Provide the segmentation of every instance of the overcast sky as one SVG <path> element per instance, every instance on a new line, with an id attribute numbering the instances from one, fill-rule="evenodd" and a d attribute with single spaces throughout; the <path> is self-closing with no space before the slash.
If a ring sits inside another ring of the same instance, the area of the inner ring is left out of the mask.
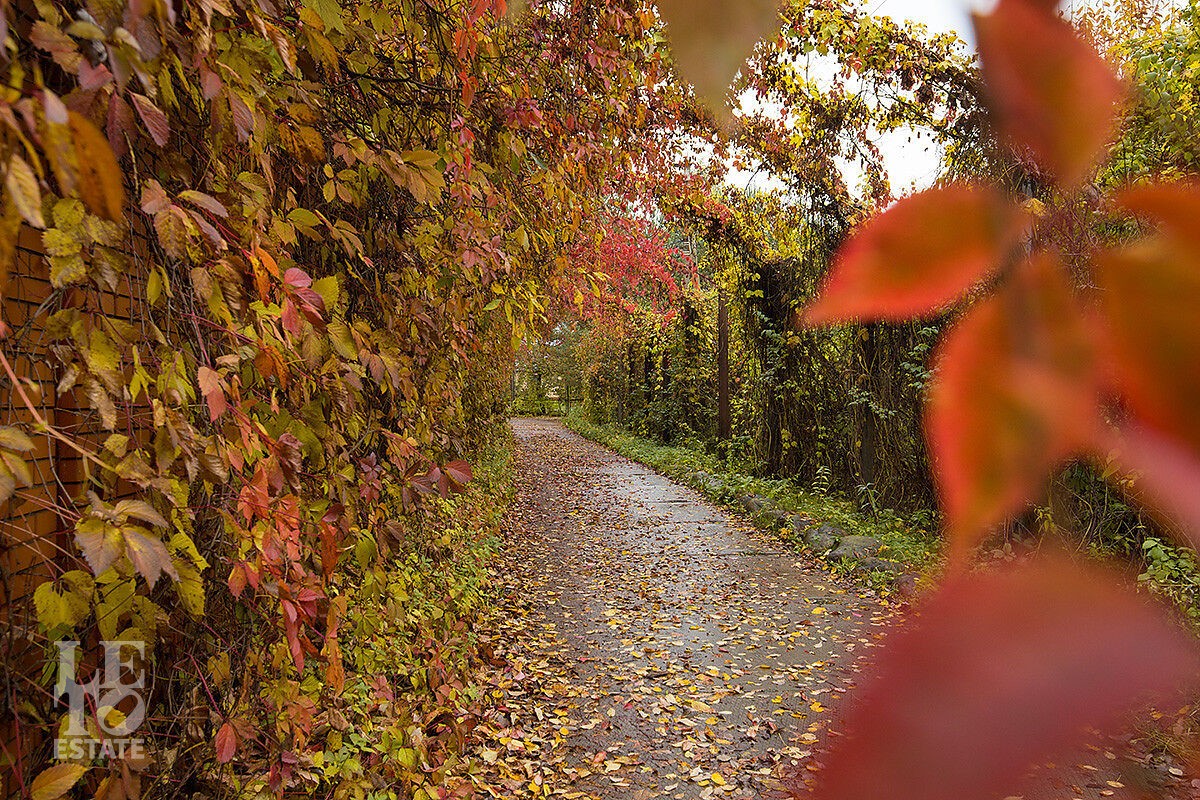
<path id="1" fill-rule="evenodd" d="M 991 3 L 968 0 L 866 0 L 868 10 L 873 14 L 890 16 L 898 20 L 910 20 L 925 23 L 931 30 L 938 31 L 955 32 L 966 41 L 971 42 L 969 12 L 974 9 L 986 9 Z"/>
<path id="2" fill-rule="evenodd" d="M 933 32 L 954 32 L 973 49 L 974 45 L 970 17 L 972 11 L 989 11 L 997 0 L 864 0 L 866 9 L 872 14 L 923 23 Z M 939 165 L 939 153 L 925 140 L 909 140 L 906 134 L 898 132 L 887 136 L 880 142 L 895 195 L 903 195 L 914 189 L 926 188 L 937 176 Z M 780 185 L 771 180 L 764 180 L 762 173 L 739 172 L 730 177 L 731 182 L 742 185 L 753 184 L 765 188 Z M 1069 13 L 1071 7 L 1085 5 L 1090 0 L 1062 0 Z"/>
<path id="3" fill-rule="evenodd" d="M 897 20 L 908 20 L 924 23 L 933 32 L 953 32 L 973 47 L 970 14 L 972 10 L 986 10 L 992 3 L 969 0 L 867 0 L 867 7 L 872 14 L 889 16 Z M 882 145 L 894 192 L 898 195 L 928 186 L 937 176 L 940 155 L 927 142 L 909 141 L 903 134 L 897 133 L 886 137 Z"/>

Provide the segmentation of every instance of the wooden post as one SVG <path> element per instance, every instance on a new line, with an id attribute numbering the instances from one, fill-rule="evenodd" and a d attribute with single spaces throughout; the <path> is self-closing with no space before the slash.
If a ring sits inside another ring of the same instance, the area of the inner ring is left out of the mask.
<path id="1" fill-rule="evenodd" d="M 727 307 L 723 288 L 718 285 L 718 331 L 717 341 L 718 381 L 718 440 L 727 442 L 731 437 L 731 420 L 728 351 L 729 328 Z"/>

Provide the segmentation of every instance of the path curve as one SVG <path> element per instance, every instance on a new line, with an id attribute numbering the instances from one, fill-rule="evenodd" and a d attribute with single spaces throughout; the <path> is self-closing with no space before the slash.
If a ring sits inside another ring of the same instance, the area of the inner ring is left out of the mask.
<path id="1" fill-rule="evenodd" d="M 849 588 L 777 540 L 709 503 L 703 496 L 577 435 L 555 421 L 519 419 L 512 422 L 517 444 L 517 498 L 510 517 L 515 523 L 505 561 L 528 615 L 523 633 L 546 659 L 538 668 L 555 675 L 537 689 L 547 702 L 535 708 L 534 717 L 557 717 L 559 743 L 540 735 L 537 770 L 546 783 L 568 781 L 580 795 L 608 798 L 751 798 L 782 791 L 780 778 L 803 771 L 828 723 L 832 700 L 854 684 L 856 659 L 880 639 L 890 611 L 873 593 Z M 528 659 L 528 640 L 505 656 Z"/>
<path id="2" fill-rule="evenodd" d="M 783 797 L 813 776 L 823 749 L 837 732 L 842 695 L 854 686 L 864 662 L 897 619 L 884 599 L 831 576 L 820 564 L 709 502 L 705 497 L 572 432 L 553 419 L 516 419 L 511 422 L 516 444 L 516 494 L 494 580 L 507 587 L 501 607 L 478 632 L 490 651 L 493 711 L 474 734 L 488 769 L 477 785 L 495 798 L 555 797 L 622 800 Z M 1017 800 L 1117 800 L 1136 797 L 1128 774 L 1144 774 L 1145 753 L 1128 756 L 1116 742 L 1097 741 L 1070 757 L 1040 765 Z M 1167 796 L 1184 799 L 1190 793 L 1181 780 Z"/>

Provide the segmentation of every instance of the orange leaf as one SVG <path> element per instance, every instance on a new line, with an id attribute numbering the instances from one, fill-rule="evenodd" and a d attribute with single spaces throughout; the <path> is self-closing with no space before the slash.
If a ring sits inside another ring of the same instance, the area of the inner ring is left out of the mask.
<path id="1" fill-rule="evenodd" d="M 218 763 L 229 763 L 236 752 L 237 746 L 237 734 L 231 722 L 226 721 L 219 730 L 215 738 L 215 742 L 216 756 Z"/>
<path id="2" fill-rule="evenodd" d="M 125 197 L 123 176 L 107 139 L 89 120 L 72 111 L 69 115 L 69 125 L 75 146 L 80 175 L 79 191 L 82 199 L 89 209 L 95 215 L 114 222 L 122 222 Z"/>
<path id="3" fill-rule="evenodd" d="M 216 421 L 229 407 L 222 387 L 219 374 L 207 366 L 199 366 L 197 373 L 197 382 L 208 406 L 211 420 Z"/>
<path id="4" fill-rule="evenodd" d="M 1075 187 L 1092 168 L 1115 133 L 1117 107 L 1124 93 L 1119 81 L 1096 51 L 1077 37 L 1069 24 L 1046 9 L 1046 3 L 1027 0 L 1002 0 L 991 15 L 975 16 L 975 28 L 989 101 L 996 112 L 1001 132 L 1019 147 L 1028 147 L 1040 166 L 1056 175 L 1061 183 Z"/>
<path id="5" fill-rule="evenodd" d="M 1106 251 L 1097 256 L 1097 281 L 1101 289 L 1101 304 L 1105 326 L 1105 341 L 1118 387 L 1136 416 L 1150 428 L 1179 439 L 1197 455 L 1200 450 L 1200 330 L 1195 314 L 1200 305 L 1200 251 L 1179 247 L 1177 242 L 1160 238 L 1140 243 L 1123 251 Z"/>
<path id="6" fill-rule="evenodd" d="M 1117 203 L 1133 213 L 1151 218 L 1161 225 L 1164 233 L 1186 245 L 1200 249 L 1200 184 L 1182 182 L 1169 184 L 1145 185 L 1128 188 L 1118 193 L 1115 198 Z"/>
<path id="7" fill-rule="evenodd" d="M 1098 569 L 1079 567 L 1059 556 L 1010 571 L 953 579 L 925 602 L 916 627 L 896 633 L 886 644 L 875 674 L 846 723 L 847 738 L 831 754 L 816 794 L 817 800 L 962 800 L 966 798 L 999 797 L 1015 791 L 1027 766 L 1079 740 L 1086 726 L 1109 726 L 1142 703 L 1169 699 L 1195 682 L 1200 659 L 1196 643 L 1158 607 L 1120 586 L 1120 577 Z"/>
<path id="8" fill-rule="evenodd" d="M 733 78 L 749 56 L 758 40 L 777 29 L 780 23 L 779 0 L 658 0 L 657 5 L 660 16 L 667 23 L 673 58 L 682 77 L 692 83 L 699 97 L 713 109 L 725 109 L 725 93 Z"/>
<path id="9" fill-rule="evenodd" d="M 902 320 L 939 311 L 984 279 L 997 265 L 1015 233 L 1015 211 L 990 189 L 958 185 L 928 190 L 902 200 L 867 223 L 843 246 L 818 301 L 804 312 L 804 321 L 809 324 L 854 320 Z"/>
<path id="10" fill-rule="evenodd" d="M 955 556 L 962 557 L 986 535 L 987 530 L 1035 498 L 1051 469 L 1090 443 L 1099 425 L 1098 393 L 1089 331 L 1056 258 L 1041 253 L 1021 265 L 1005 288 L 973 309 L 948 334 L 939 351 L 927 409 L 926 426 L 938 488 Z"/>
<path id="11" fill-rule="evenodd" d="M 48 767 L 34 778 L 30 791 L 31 800 L 57 800 L 67 794 L 90 768 L 79 764 L 63 763 Z"/>

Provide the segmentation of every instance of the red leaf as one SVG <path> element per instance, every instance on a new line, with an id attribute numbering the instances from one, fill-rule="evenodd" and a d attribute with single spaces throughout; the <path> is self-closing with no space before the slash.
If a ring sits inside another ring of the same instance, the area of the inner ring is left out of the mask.
<path id="1" fill-rule="evenodd" d="M 1200 462 L 1194 454 L 1173 440 L 1144 428 L 1127 428 L 1121 432 L 1120 438 L 1114 445 L 1118 462 L 1127 469 L 1137 473 L 1136 488 L 1148 494 L 1148 504 L 1167 517 L 1188 537 L 1194 548 L 1200 549 L 1200 483 Z"/>
<path id="2" fill-rule="evenodd" d="M 865 224 L 841 250 L 819 300 L 803 313 L 806 324 L 854 320 L 902 320 L 938 312 L 988 276 L 997 265 L 1015 233 L 1015 213 L 992 190 L 959 185 L 932 189 L 904 199 Z"/>
<path id="3" fill-rule="evenodd" d="M 206 366 L 200 366 L 197 375 L 198 384 L 208 406 L 211 420 L 215 421 L 224 414 L 228 407 L 227 401 L 217 372 Z"/>
<path id="4" fill-rule="evenodd" d="M 161 147 L 167 143 L 170 133 L 170 126 L 166 116 L 149 98 L 131 91 L 130 95 L 134 106 L 155 143 Z"/>
<path id="5" fill-rule="evenodd" d="M 294 288 L 306 288 L 311 286 L 312 280 L 310 276 L 304 271 L 295 267 L 293 267 L 286 270 L 283 277 L 283 282 L 288 286 Z"/>
<path id="6" fill-rule="evenodd" d="M 129 152 L 129 141 L 127 137 L 134 136 L 135 124 L 133 112 L 129 105 L 118 94 L 114 93 L 110 96 L 105 131 L 116 158 L 122 158 Z"/>
<path id="7" fill-rule="evenodd" d="M 220 727 L 215 739 L 216 758 L 219 763 L 225 764 L 231 761 L 236 752 L 237 746 L 237 735 L 233 725 L 227 721 Z"/>
<path id="8" fill-rule="evenodd" d="M 299 610 L 292 601 L 282 600 L 280 605 L 283 615 L 285 634 L 289 648 L 298 672 L 303 673 L 305 660 L 303 647 L 301 641 L 299 615 Z"/>
<path id="9" fill-rule="evenodd" d="M 473 478 L 473 472 L 469 463 L 463 460 L 457 459 L 447 463 L 443 467 L 444 472 L 456 486 L 459 490 L 466 485 Z"/>
<path id="10" fill-rule="evenodd" d="M 1120 586 L 1120 577 L 1094 568 L 1083 569 L 1058 556 L 1008 572 L 955 578 L 925 602 L 916 627 L 894 634 L 881 655 L 874 680 L 863 693 L 847 721 L 847 739 L 831 754 L 816 794 L 817 800 L 957 800 L 999 796 L 1016 791 L 1025 768 L 1080 739 L 1086 726 L 1107 726 L 1143 703 L 1170 698 L 1195 682 L 1200 659 L 1196 643 L 1159 608 Z"/>
<path id="11" fill-rule="evenodd" d="M 975 16 L 975 28 L 988 97 L 997 115 L 1000 129 L 1016 146 L 1029 148 L 1040 166 L 1056 175 L 1060 182 L 1070 187 L 1078 184 L 1092 168 L 1115 133 L 1117 108 L 1124 92 L 1119 81 L 1096 51 L 1077 37 L 1069 24 L 1046 9 L 1047 3 L 1028 0 L 1002 0 L 991 15 Z"/>
<path id="12" fill-rule="evenodd" d="M 285 330 L 292 335 L 295 336 L 299 334 L 302 328 L 301 318 L 296 307 L 296 303 L 291 298 L 285 298 L 282 303 L 281 310 L 281 322 Z"/>
<path id="13" fill-rule="evenodd" d="M 948 333 L 936 359 L 936 377 L 930 391 L 926 425 L 942 507 L 946 515 L 954 555 L 963 556 L 986 535 L 987 530 L 1034 499 L 1053 467 L 1090 444 L 1099 425 L 1098 390 L 1088 328 L 1056 259 L 1042 253 L 1022 265 L 1005 288 L 976 307 Z"/>
<path id="14" fill-rule="evenodd" d="M 1101 289 L 1101 305 L 1105 327 L 1105 342 L 1117 384 L 1135 415 L 1150 428 L 1179 439 L 1196 454 L 1200 452 L 1200 329 L 1195 316 L 1200 304 L 1200 251 L 1180 246 L 1175 242 L 1161 238 L 1141 243 L 1122 251 L 1105 251 L 1097 257 L 1096 279 Z"/>

